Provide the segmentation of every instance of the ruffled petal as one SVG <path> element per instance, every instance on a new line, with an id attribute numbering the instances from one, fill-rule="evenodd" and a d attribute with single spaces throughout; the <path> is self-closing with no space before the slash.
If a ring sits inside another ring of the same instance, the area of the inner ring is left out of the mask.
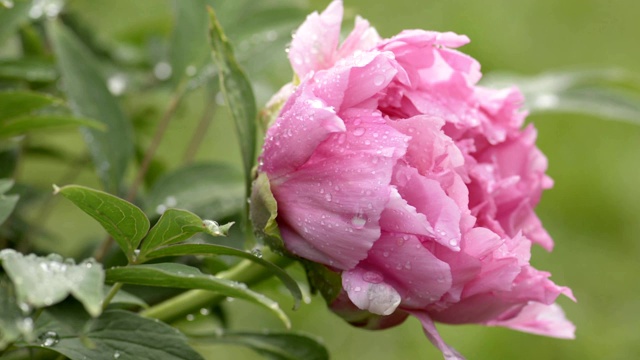
<path id="1" fill-rule="evenodd" d="M 293 68 L 296 74 L 301 78 L 310 72 L 328 68 L 334 64 L 335 56 L 339 42 L 341 23 L 343 15 L 343 8 L 342 1 L 334 1 L 320 14 L 315 12 L 307 16 L 306 20 L 296 31 L 290 47 L 288 55 Z"/>
<path id="2" fill-rule="evenodd" d="M 536 302 L 531 302 L 522 309 L 516 316 L 506 320 L 493 320 L 484 324 L 491 326 L 501 326 L 525 332 L 546 336 L 568 339 L 575 339 L 575 325 L 566 319 L 564 312 L 560 306 L 555 303 L 548 305 Z"/>

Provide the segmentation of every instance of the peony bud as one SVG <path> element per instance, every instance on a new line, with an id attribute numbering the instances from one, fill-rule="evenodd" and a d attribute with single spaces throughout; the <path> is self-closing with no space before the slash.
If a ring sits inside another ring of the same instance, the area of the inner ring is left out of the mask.
<path id="1" fill-rule="evenodd" d="M 461 358 L 438 334 L 433 321 L 454 324 L 473 323 L 502 326 L 543 335 L 571 338 L 574 328 L 554 302 L 561 293 L 573 298 L 570 290 L 548 280 L 550 274 L 534 269 L 529 263 L 531 243 L 537 243 L 550 250 L 553 244 L 534 211 L 543 190 L 553 185 L 546 175 L 547 160 L 535 145 L 536 132 L 532 124 L 521 130 L 526 114 L 518 109 L 523 100 L 518 89 L 491 90 L 477 85 L 481 66 L 472 58 L 453 49 L 468 42 L 467 36 L 410 29 L 388 39 L 381 39 L 365 20 L 358 18 L 353 32 L 339 45 L 342 2 L 334 1 L 322 14 L 312 13 L 296 33 L 288 54 L 299 83 L 268 130 L 260 159 L 260 186 L 255 186 L 253 203 L 266 204 L 272 215 L 259 217 L 258 228 L 292 255 L 320 264 L 339 279 L 327 299 L 333 310 L 355 325 L 378 329 L 396 325 L 412 314 L 420 320 L 429 339 L 449 358 Z"/>

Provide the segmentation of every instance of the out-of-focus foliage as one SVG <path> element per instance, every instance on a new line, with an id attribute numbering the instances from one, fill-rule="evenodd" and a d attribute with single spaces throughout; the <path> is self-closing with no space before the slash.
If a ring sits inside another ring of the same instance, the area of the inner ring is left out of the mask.
<path id="1" fill-rule="evenodd" d="M 0 179 L 0 213 L 0 248 L 14 248 L 23 253 L 57 253 L 80 261 L 89 256 L 108 233 L 72 203 L 51 195 L 51 185 L 77 183 L 106 191 L 139 205 L 153 225 L 168 208 L 179 207 L 202 219 L 216 219 L 222 223 L 241 222 L 244 206 L 243 157 L 212 58 L 204 4 L 214 7 L 240 66 L 247 71 L 258 108 L 292 76 L 284 51 L 293 30 L 311 10 L 325 8 L 328 0 L 108 0 L 0 0 Z M 473 42 L 461 49 L 481 61 L 484 73 L 517 74 L 501 80 L 521 85 L 533 114 L 529 118 L 539 130 L 538 143 L 547 156 L 556 188 L 545 193 L 538 213 L 557 244 L 553 257 L 535 254 L 536 267 L 552 271 L 555 282 L 571 286 L 580 302 L 564 307 L 577 326 L 576 341 L 556 340 L 503 330 L 468 326 L 441 326 L 441 332 L 459 351 L 476 359 L 626 359 L 640 357 L 637 326 L 640 322 L 640 283 L 631 280 L 640 270 L 640 222 L 636 221 L 640 208 L 640 141 L 638 93 L 638 81 L 640 48 L 634 46 L 639 29 L 640 4 L 632 0 L 525 0 L 521 1 L 405 0 L 385 1 L 345 0 L 347 22 L 359 14 L 368 19 L 385 38 L 409 27 L 466 33 Z M 36 346 L 53 341 L 63 354 L 77 350 L 81 341 L 88 338 L 113 359 L 126 354 L 93 336 L 119 320 L 124 334 L 140 326 L 148 326 L 149 334 L 174 338 L 176 348 L 188 349 L 185 340 L 169 334 L 171 329 L 110 307 L 102 316 L 92 320 L 70 299 L 44 311 L 35 325 L 24 316 L 7 277 L 0 278 L 0 317 L 12 319 L 0 326 L 11 342 L 24 335 L 25 344 Z M 414 320 L 380 333 L 352 328 L 328 312 L 321 298 L 317 296 L 294 312 L 286 311 L 294 328 L 322 338 L 334 359 L 439 358 Z M 279 318 L 245 301 L 226 302 L 185 316 L 180 328 L 186 333 L 224 334 L 214 342 L 199 341 L 193 346 L 207 359 L 258 359 L 276 348 L 285 335 L 261 334 L 262 328 L 282 328 Z M 201 233 L 194 239 L 207 244 L 174 244 L 169 237 L 153 243 L 169 246 L 150 251 L 184 263 L 184 268 L 169 270 L 146 264 L 146 271 L 172 278 L 156 282 L 189 285 L 189 274 L 205 282 L 209 273 L 235 264 L 234 250 L 212 250 L 219 243 L 240 250 L 244 243 L 242 227 L 233 226 L 224 240 Z M 152 305 L 176 293 L 125 286 L 138 298 L 116 294 L 111 306 Z M 285 274 L 257 289 L 282 304 L 288 304 L 293 286 Z M 63 340 L 38 333 L 46 324 L 58 326 L 61 317 L 77 326 L 61 325 L 58 333 L 69 335 Z M 175 238 L 191 232 L 190 223 L 172 221 Z M 123 256 L 112 250 L 105 259 L 107 266 L 127 264 Z M 126 282 L 130 268 L 123 267 L 110 274 L 112 281 Z M 131 191 L 140 169 L 147 167 L 138 191 Z M 155 155 L 145 166 L 145 152 L 157 145 Z M 176 358 L 199 358 L 187 349 Z M 221 330 L 225 321 L 213 314 L 226 314 L 229 329 Z M 160 127 L 167 129 L 159 142 L 154 140 Z M 299 343 L 315 346 L 316 340 L 304 338 Z M 184 257 L 184 246 L 199 256 Z M 134 245 L 128 251 L 130 261 L 136 257 Z M 623 122 L 602 121 L 602 117 L 627 120 Z M 213 246 L 199 253 L 194 247 Z M 95 352 L 79 354 L 97 359 Z M 249 348 L 225 346 L 232 342 Z M 295 280 L 304 281 L 301 269 Z"/>

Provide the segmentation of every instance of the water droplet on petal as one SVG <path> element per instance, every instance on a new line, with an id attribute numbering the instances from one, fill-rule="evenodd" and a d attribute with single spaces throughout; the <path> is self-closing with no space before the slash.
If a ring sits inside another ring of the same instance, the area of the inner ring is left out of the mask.
<path id="1" fill-rule="evenodd" d="M 449 242 L 450 246 L 455 247 L 456 247 L 458 243 L 456 239 L 454 238 L 455 239 L 451 239 Z"/>
<path id="2" fill-rule="evenodd" d="M 364 135 L 365 131 L 366 131 L 365 128 L 359 127 L 353 131 L 353 135 L 357 137 Z"/>
<path id="3" fill-rule="evenodd" d="M 375 86 L 379 86 L 383 84 L 383 83 L 386 79 L 384 75 L 380 74 L 378 74 L 374 76 L 373 82 Z"/>
<path id="4" fill-rule="evenodd" d="M 362 229 L 365 225 L 367 221 L 367 219 L 361 214 L 357 214 L 351 219 L 351 223 L 354 228 L 357 229 Z"/>
<path id="5" fill-rule="evenodd" d="M 363 276 L 363 280 L 368 281 L 366 282 L 377 284 L 377 283 L 381 283 L 383 280 L 383 276 L 380 274 L 376 272 L 370 271 L 366 271 Z"/>

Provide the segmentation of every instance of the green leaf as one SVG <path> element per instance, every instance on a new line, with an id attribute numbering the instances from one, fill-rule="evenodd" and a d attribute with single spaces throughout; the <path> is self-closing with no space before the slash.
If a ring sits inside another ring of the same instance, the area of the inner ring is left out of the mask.
<path id="1" fill-rule="evenodd" d="M 276 221 L 277 215 L 277 203 L 270 189 L 270 185 L 268 177 L 265 173 L 260 173 L 254 182 L 251 198 L 250 217 L 255 230 L 256 236 L 273 249 L 282 252 L 286 252 L 282 238 Z"/>
<path id="2" fill-rule="evenodd" d="M 39 257 L 33 254 L 25 256 L 11 249 L 5 249 L 0 252 L 0 258 L 3 268 L 14 284 L 18 302 L 27 304 L 34 307 L 46 307 L 61 301 L 71 294 L 83 304 L 88 313 L 95 317 L 101 313 L 101 305 L 103 297 L 104 272 L 100 264 L 91 259 L 76 265 L 72 259 L 64 259 L 56 254 L 51 254 L 46 257 Z"/>
<path id="3" fill-rule="evenodd" d="M 28 116 L 9 119 L 4 121 L 0 121 L 0 138 L 10 137 L 22 134 L 26 132 L 37 130 L 45 130 L 68 127 L 71 126 L 83 126 L 104 131 L 106 130 L 103 123 L 93 120 L 61 115 L 42 115 L 40 116 Z"/>
<path id="4" fill-rule="evenodd" d="M 213 236 L 217 236 L 226 235 L 215 222 L 209 221 L 204 221 L 196 215 L 186 210 L 174 209 L 168 209 L 163 214 L 159 220 L 150 231 L 142 244 L 140 258 L 144 258 L 146 253 L 162 246 L 178 243 L 183 241 L 198 233 L 206 233 Z M 223 230 L 228 230 L 228 227 L 223 226 Z"/>
<path id="5" fill-rule="evenodd" d="M 54 186 L 56 195 L 58 192 L 71 201 L 79 208 L 99 222 L 105 230 L 109 233 L 122 249 L 130 261 L 134 260 L 134 253 L 143 237 L 147 234 L 150 226 L 149 220 L 143 212 L 137 206 L 110 194 L 100 191 L 77 185 L 70 185 L 60 188 Z"/>
<path id="6" fill-rule="evenodd" d="M 0 226 L 7 219 L 14 209 L 19 199 L 19 195 L 3 195 L 13 187 L 14 182 L 10 179 L 0 179 Z"/>
<path id="7" fill-rule="evenodd" d="M 113 298 L 110 302 L 110 304 L 120 304 L 133 305 L 138 306 L 142 308 L 148 308 L 149 306 L 144 300 L 132 294 L 120 289 Z M 104 286 L 104 292 L 107 293 L 112 288 L 108 286 Z"/>
<path id="8" fill-rule="evenodd" d="M 4 349 L 10 344 L 22 336 L 30 338 L 33 327 L 33 320 L 25 316 L 17 303 L 12 285 L 4 275 L 0 279 L 0 351 Z"/>
<path id="9" fill-rule="evenodd" d="M 57 79 L 58 73 L 54 65 L 48 61 L 40 59 L 26 58 L 22 58 L 18 60 L 0 60 L 0 78 L 23 80 L 33 82 L 51 82 Z"/>
<path id="10" fill-rule="evenodd" d="M 508 75 L 491 75 L 483 82 L 492 87 L 499 87 L 517 85 L 524 94 L 526 101 L 526 107 L 531 113 L 560 112 L 583 114 L 608 119 L 626 121 L 640 125 L 640 77 L 620 70 L 575 70 L 544 73 L 536 76 L 527 77 Z"/>
<path id="11" fill-rule="evenodd" d="M 208 163 L 204 164 L 197 164 L 184 167 L 167 174 L 158 180 L 148 195 L 145 208 L 148 215 L 162 213 L 168 208 L 173 207 L 185 209 L 193 212 L 204 218 L 215 219 L 221 219 L 239 212 L 244 207 L 242 177 L 236 168 L 220 163 Z"/>
<path id="12" fill-rule="evenodd" d="M 33 92 L 19 91 L 21 92 L 0 92 L 0 121 L 20 115 L 28 114 L 42 107 L 56 103 L 61 103 L 61 100 L 45 94 Z"/>
<path id="13" fill-rule="evenodd" d="M 186 1 L 178 0 L 173 2 L 175 10 L 175 24 L 171 38 L 170 51 L 170 63 L 173 70 L 172 75 L 174 83 L 178 83 L 185 75 L 188 67 L 193 67 L 194 71 L 210 61 L 210 56 L 208 48 L 206 4 L 204 0 L 196 0 Z M 193 75 L 189 71 L 189 75 Z"/>
<path id="14" fill-rule="evenodd" d="M 28 20 L 28 13 L 32 3 L 31 1 L 23 0 L 15 0 L 11 8 L 7 9 L 0 9 L 0 47 L 13 34 L 21 23 Z"/>
<path id="15" fill-rule="evenodd" d="M 254 254 L 233 248 L 219 245 L 207 244 L 182 244 L 163 248 L 153 251 L 146 255 L 147 259 L 159 258 L 169 256 L 198 255 L 226 255 L 238 257 L 249 260 L 261 265 L 272 274 L 278 277 L 289 290 L 295 301 L 294 310 L 298 307 L 302 298 L 301 290 L 295 280 L 279 267 L 269 262 Z"/>
<path id="16" fill-rule="evenodd" d="M 222 295 L 246 300 L 264 307 L 280 318 L 286 326 L 290 327 L 290 322 L 286 314 L 282 311 L 277 303 L 263 295 L 250 290 L 244 284 L 201 273 L 197 268 L 175 263 L 161 263 L 149 265 L 133 265 L 107 269 L 107 281 L 139 285 L 207 290 L 217 292 Z"/>
<path id="17" fill-rule="evenodd" d="M 190 338 L 198 341 L 202 341 L 208 343 L 218 343 L 242 345 L 250 348 L 266 358 L 273 360 L 329 360 L 329 354 L 326 348 L 320 340 L 310 335 L 299 332 L 270 332 L 253 333 L 247 332 L 226 332 L 219 336 L 191 336 Z"/>
<path id="18" fill-rule="evenodd" d="M 257 111 L 254 94 L 249 80 L 235 59 L 232 47 L 221 27 L 212 8 L 209 8 L 211 46 L 213 50 L 212 56 L 219 73 L 220 84 L 225 100 L 235 124 L 241 148 L 245 174 L 246 196 L 249 195 L 251 183 L 251 170 L 254 163 L 256 147 L 256 133 Z"/>
<path id="19" fill-rule="evenodd" d="M 110 360 L 117 359 L 126 360 L 130 359 L 143 360 L 202 360 L 203 358 L 188 345 L 186 337 L 174 328 L 161 322 L 141 317 L 131 312 L 120 310 L 107 310 L 99 318 L 91 319 L 82 326 L 74 326 L 66 322 L 64 318 L 57 319 L 45 311 L 38 320 L 37 327 L 40 336 L 37 342 L 28 343 L 23 346 L 45 348 L 54 351 L 67 357 L 72 360 Z"/>
<path id="20" fill-rule="evenodd" d="M 107 190 L 112 193 L 117 193 L 119 189 L 130 161 L 133 155 L 133 131 L 132 126 L 122 111 L 117 101 L 109 91 L 101 74 L 96 60 L 89 50 L 68 30 L 59 21 L 50 21 L 47 28 L 52 40 L 53 45 L 65 86 L 65 91 L 75 115 L 79 117 L 85 117 L 98 120 L 107 127 L 108 131 L 100 131 L 95 129 L 83 128 L 83 133 L 98 174 Z"/>

